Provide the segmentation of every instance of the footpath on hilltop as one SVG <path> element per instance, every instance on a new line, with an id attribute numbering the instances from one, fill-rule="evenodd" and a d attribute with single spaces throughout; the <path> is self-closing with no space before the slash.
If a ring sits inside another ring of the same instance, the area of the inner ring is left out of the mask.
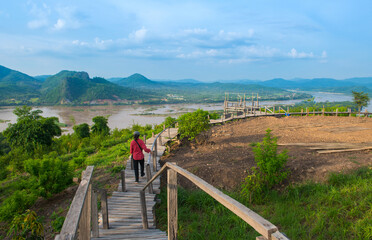
<path id="1" fill-rule="evenodd" d="M 324 149 L 335 149 L 346 144 L 351 148 L 355 146 L 372 146 L 372 118 L 318 116 L 302 117 L 291 117 L 282 118 L 268 117 L 252 118 L 213 127 L 208 131 L 206 141 L 201 144 L 187 144 L 173 145 L 170 154 L 163 157 L 162 161 L 174 162 L 205 180 L 216 187 L 228 190 L 233 190 L 240 187 L 242 181 L 247 175 L 246 171 L 255 165 L 252 144 L 262 141 L 266 129 L 271 128 L 273 136 L 278 136 L 279 151 L 283 149 L 288 149 L 289 158 L 287 164 L 292 173 L 287 181 L 294 182 L 299 182 L 310 180 L 317 182 L 325 181 L 330 172 L 345 172 L 365 166 L 371 165 L 372 155 L 370 150 L 322 154 L 318 152 L 320 147 Z"/>

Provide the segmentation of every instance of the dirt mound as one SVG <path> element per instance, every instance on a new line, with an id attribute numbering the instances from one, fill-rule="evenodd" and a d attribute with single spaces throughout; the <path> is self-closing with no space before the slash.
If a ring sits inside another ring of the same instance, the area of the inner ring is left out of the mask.
<path id="1" fill-rule="evenodd" d="M 162 161 L 176 162 L 180 166 L 195 174 L 218 188 L 229 190 L 239 188 L 242 181 L 247 174 L 246 170 L 255 166 L 251 143 L 262 141 L 266 130 L 270 128 L 274 136 L 278 136 L 278 143 L 287 146 L 279 146 L 278 150 L 288 149 L 289 159 L 287 165 L 291 172 L 288 182 L 299 182 L 309 180 L 317 182 L 324 181 L 330 172 L 346 172 L 364 166 L 370 166 L 372 162 L 372 155 L 370 150 L 324 154 L 317 153 L 320 145 L 327 149 L 331 146 L 366 146 L 372 147 L 372 118 L 309 116 L 311 117 L 284 117 L 280 118 L 270 117 L 251 118 L 212 127 L 207 134 L 208 140 L 200 145 L 181 144 L 173 149 L 170 154 L 162 158 Z"/>

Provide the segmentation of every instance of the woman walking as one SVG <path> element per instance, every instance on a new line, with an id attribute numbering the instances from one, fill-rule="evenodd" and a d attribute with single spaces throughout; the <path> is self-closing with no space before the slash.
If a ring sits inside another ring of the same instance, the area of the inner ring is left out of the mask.
<path id="1" fill-rule="evenodd" d="M 144 142 L 139 138 L 140 134 L 138 131 L 135 131 L 133 135 L 135 139 L 131 141 L 130 148 L 130 154 L 132 155 L 134 167 L 135 177 L 135 183 L 139 183 L 139 168 L 138 164 L 140 164 L 141 170 L 141 177 L 145 176 L 144 169 L 144 155 L 142 151 L 143 150 L 148 153 L 152 152 L 151 151 L 151 150 L 147 148 Z"/>

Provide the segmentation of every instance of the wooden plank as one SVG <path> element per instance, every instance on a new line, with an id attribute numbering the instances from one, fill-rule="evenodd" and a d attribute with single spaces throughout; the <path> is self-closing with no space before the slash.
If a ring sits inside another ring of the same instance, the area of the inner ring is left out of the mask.
<path id="1" fill-rule="evenodd" d="M 233 212 L 242 219 L 255 229 L 258 233 L 262 234 L 264 237 L 269 238 L 270 234 L 277 231 L 277 227 L 256 213 L 234 199 L 224 194 L 220 191 L 205 181 L 184 169 L 177 166 L 171 163 L 166 163 L 165 165 L 174 170 L 188 179 L 201 189 L 211 196 L 226 207 Z"/>
<path id="2" fill-rule="evenodd" d="M 174 240 L 177 239 L 178 224 L 178 220 L 177 197 L 177 173 L 176 171 L 172 169 L 168 169 L 167 172 L 167 194 L 168 202 L 167 200 L 168 224 L 168 239 Z"/>
<path id="3" fill-rule="evenodd" d="M 334 150 L 316 151 L 320 154 L 336 153 L 343 152 L 361 151 L 368 150 L 372 149 L 372 146 L 368 147 L 358 148 L 351 149 L 348 149 Z"/>
<path id="4" fill-rule="evenodd" d="M 87 194 L 94 168 L 94 166 L 88 166 L 86 169 L 78 188 L 73 199 L 61 230 L 60 237 L 61 240 L 70 239 L 74 239 L 76 236 L 78 225 L 82 212 L 85 199 Z"/>
<path id="5" fill-rule="evenodd" d="M 289 240 L 289 238 L 282 233 L 278 231 L 276 232 L 271 235 L 271 239 L 274 240 Z"/>

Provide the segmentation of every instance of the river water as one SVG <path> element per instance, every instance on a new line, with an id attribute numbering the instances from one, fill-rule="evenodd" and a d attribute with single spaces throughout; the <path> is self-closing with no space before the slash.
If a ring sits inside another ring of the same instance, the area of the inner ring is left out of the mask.
<path id="1" fill-rule="evenodd" d="M 199 108 L 209 111 L 212 110 L 223 110 L 223 103 L 217 104 L 180 104 L 158 105 L 148 105 L 114 106 L 80 106 L 72 107 L 50 106 L 36 107 L 43 111 L 42 116 L 47 117 L 57 116 L 60 122 L 68 125 L 68 127 L 62 129 L 67 133 L 71 133 L 73 124 L 89 123 L 89 125 L 93 125 L 92 118 L 96 116 L 104 116 L 108 117 L 108 124 L 111 129 L 118 128 L 126 128 L 136 124 L 144 125 L 148 124 L 152 125 L 162 123 L 167 116 L 176 117 L 181 114 L 194 111 Z M 342 94 L 315 92 L 307 92 L 315 97 L 314 101 L 319 102 L 352 101 L 352 96 Z M 0 107 L 0 131 L 5 130 L 8 126 L 9 123 L 15 123 L 17 118 L 13 113 L 14 107 Z M 284 101 L 264 101 L 260 102 L 260 106 L 279 104 L 290 105 L 303 101 L 301 100 L 288 100 Z M 370 113 L 372 110 L 372 105 L 371 102 L 367 108 Z"/>

